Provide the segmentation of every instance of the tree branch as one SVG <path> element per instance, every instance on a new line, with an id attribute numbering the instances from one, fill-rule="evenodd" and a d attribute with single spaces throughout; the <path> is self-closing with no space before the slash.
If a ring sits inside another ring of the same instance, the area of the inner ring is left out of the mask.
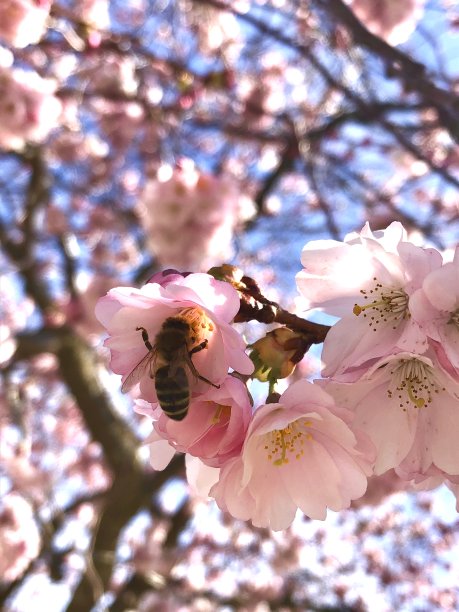
<path id="1" fill-rule="evenodd" d="M 437 110 L 440 121 L 455 140 L 459 143 L 459 96 L 452 92 L 439 87 L 428 77 L 426 67 L 421 63 L 415 60 L 399 49 L 390 45 L 379 37 L 371 33 L 358 19 L 349 7 L 341 0 L 315 0 L 316 4 L 324 10 L 332 19 L 345 25 L 351 32 L 355 43 L 368 49 L 379 56 L 394 75 L 402 80 L 407 90 L 416 92 L 431 106 Z"/>

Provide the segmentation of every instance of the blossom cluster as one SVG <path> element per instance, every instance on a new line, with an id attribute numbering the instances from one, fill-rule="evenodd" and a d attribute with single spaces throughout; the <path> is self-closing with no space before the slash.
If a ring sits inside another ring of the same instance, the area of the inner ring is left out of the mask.
<path id="1" fill-rule="evenodd" d="M 280 395 L 271 391 L 264 405 L 254 405 L 246 384 L 251 377 L 271 382 L 289 376 L 307 348 L 292 331 L 284 328 L 255 343 L 249 359 L 246 341 L 232 324 L 241 307 L 239 284 L 218 280 L 211 274 L 168 271 L 156 274 L 143 288 L 116 287 L 98 302 L 95 314 L 110 334 L 105 343 L 111 353 L 111 369 L 122 376 L 122 388 L 125 392 L 138 385 L 136 411 L 150 418 L 154 429 L 148 439 L 152 467 L 164 470 L 176 452 L 186 453 L 189 483 L 197 490 L 214 498 L 220 507 L 238 519 L 251 520 L 254 525 L 279 530 L 289 526 L 298 509 L 311 518 L 324 519 L 328 508 L 337 511 L 356 503 L 366 493 L 369 477 L 377 482 L 385 473 L 401 487 L 429 488 L 445 481 L 455 492 L 459 483 L 459 452 L 456 442 L 459 431 L 459 255 L 446 262 L 437 250 L 411 245 L 401 224 L 395 222 L 382 232 L 372 232 L 367 224 L 359 234 L 351 234 L 343 241 L 314 241 L 306 245 L 301 256 L 304 268 L 297 276 L 297 285 L 310 310 L 317 308 L 340 319 L 328 332 L 323 347 L 323 378 L 312 382 L 297 379 Z"/>
<path id="2" fill-rule="evenodd" d="M 322 354 L 324 364 L 322 385 L 341 404 L 354 412 L 353 424 L 369 436 L 376 449 L 374 473 L 380 475 L 393 468 L 400 478 L 417 486 L 434 486 L 443 481 L 454 485 L 459 475 L 459 450 L 456 442 L 459 428 L 459 248 L 451 261 L 444 261 L 438 250 L 416 246 L 408 241 L 401 223 L 392 223 L 385 231 L 373 232 L 367 224 L 360 233 L 349 235 L 343 243 L 332 241 L 313 241 L 306 245 L 302 254 L 303 271 L 297 275 L 298 288 L 311 308 L 317 308 L 339 319 L 327 335 Z"/>
<path id="3" fill-rule="evenodd" d="M 49 134 L 52 129 L 57 126 L 62 108 L 60 100 L 54 95 L 55 87 L 53 81 L 40 77 L 37 73 L 16 68 L 0 67 L 0 148 L 19 150 L 28 142 L 41 143 Z"/>
<path id="4" fill-rule="evenodd" d="M 392 45 L 398 45 L 407 41 L 412 34 L 423 15 L 424 11 L 425 0 L 381 0 L 378 2 L 369 2 L 366 0 L 346 0 L 358 19 L 374 34 L 382 38 Z"/>
<path id="5" fill-rule="evenodd" d="M 0 573 L 2 580 L 11 581 L 22 575 L 28 565 L 39 553 L 41 538 L 34 519 L 33 508 L 29 502 L 17 493 L 11 492 L 2 497 L 0 508 L 0 524 L 2 528 L 0 532 Z"/>
<path id="6" fill-rule="evenodd" d="M 167 166 L 161 167 L 157 177 L 147 182 L 139 206 L 139 215 L 147 234 L 151 250 L 157 257 L 162 266 L 185 267 L 200 270 L 208 269 L 213 263 L 226 261 L 231 255 L 231 242 L 234 230 L 241 216 L 247 216 L 253 208 L 253 204 L 247 196 L 239 192 L 237 184 L 228 177 L 220 177 L 200 172 L 190 160 L 183 160 L 180 167 L 174 168 Z"/>
<path id="7" fill-rule="evenodd" d="M 30 44 L 34 44 L 38 42 L 46 31 L 47 22 L 51 6 L 52 0 L 3 0 L 0 4 L 0 39 L 16 48 L 23 48 Z"/>
<path id="8" fill-rule="evenodd" d="M 151 417 L 154 431 L 149 439 L 153 468 L 164 469 L 176 451 L 184 452 L 200 460 L 209 470 L 199 476 L 201 491 L 213 483 L 210 493 L 220 506 L 239 518 L 252 520 L 255 525 L 283 529 L 289 525 L 298 508 L 313 518 L 324 518 L 327 507 L 339 510 L 364 493 L 371 468 L 372 449 L 364 438 L 350 429 L 350 412 L 336 405 L 332 397 L 317 385 L 304 381 L 294 384 L 275 402 L 265 404 L 254 410 L 244 381 L 254 369 L 243 338 L 231 324 L 239 309 L 239 295 L 231 285 L 208 274 L 181 274 L 171 271 L 154 276 L 143 288 L 118 287 L 111 290 L 96 305 L 96 315 L 110 334 L 105 344 L 111 351 L 111 369 L 122 376 L 123 389 L 128 390 L 132 384 L 139 383 L 138 411 Z M 173 334 L 170 323 L 179 320 L 189 323 L 184 349 L 169 350 L 163 346 L 164 333 Z M 188 413 L 183 419 L 167 413 L 170 398 L 182 398 L 182 394 L 187 395 Z M 169 368 L 168 386 L 164 387 L 162 376 L 154 376 L 165 366 Z M 186 385 L 180 375 L 184 369 L 187 375 Z"/>

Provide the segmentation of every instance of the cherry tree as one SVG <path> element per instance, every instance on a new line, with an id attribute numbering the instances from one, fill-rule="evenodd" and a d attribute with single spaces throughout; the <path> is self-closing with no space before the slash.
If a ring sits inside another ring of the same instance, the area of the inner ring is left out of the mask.
<path id="1" fill-rule="evenodd" d="M 458 212 L 459 162 L 459 77 L 455 63 L 459 14 L 450 0 L 310 0 L 82 0 L 5 0 L 0 7 L 0 446 L 0 599 L 6 610 L 164 610 L 267 609 L 368 610 L 376 600 L 380 609 L 455 609 L 459 604 L 451 558 L 458 546 L 456 500 L 459 493 L 459 289 Z M 435 585 L 429 573 L 443 576 Z"/>

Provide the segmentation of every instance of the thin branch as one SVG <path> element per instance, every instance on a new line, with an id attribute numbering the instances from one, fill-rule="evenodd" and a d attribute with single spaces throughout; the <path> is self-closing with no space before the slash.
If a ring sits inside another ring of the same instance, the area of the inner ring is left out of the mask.
<path id="1" fill-rule="evenodd" d="M 459 96 L 452 91 L 449 91 L 437 86 L 429 77 L 425 65 L 415 60 L 399 49 L 390 45 L 382 39 L 370 32 L 358 19 L 349 7 L 341 0 L 316 0 L 316 4 L 322 8 L 331 18 L 345 24 L 351 32 L 355 42 L 378 55 L 390 69 L 392 73 L 403 81 L 407 90 L 416 92 L 430 105 L 436 109 L 443 125 L 455 140 L 459 143 Z"/>
<path id="2" fill-rule="evenodd" d="M 329 326 L 309 321 L 285 310 L 278 304 L 267 299 L 261 292 L 255 281 L 249 277 L 244 276 L 238 281 L 227 279 L 238 291 L 240 299 L 240 308 L 238 313 L 235 318 L 235 322 L 246 322 L 254 320 L 267 324 L 278 323 L 287 327 L 304 335 L 307 340 L 312 344 L 323 342 L 330 328 Z"/>

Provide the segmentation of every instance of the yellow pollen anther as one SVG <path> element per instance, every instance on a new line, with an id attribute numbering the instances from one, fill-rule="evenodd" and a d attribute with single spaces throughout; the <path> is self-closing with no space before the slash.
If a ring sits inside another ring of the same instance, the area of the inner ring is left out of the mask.
<path id="1" fill-rule="evenodd" d="M 275 466 L 276 465 L 280 465 L 284 463 L 286 463 L 286 454 L 285 431 L 287 430 L 282 430 L 279 432 L 280 436 L 280 441 L 282 450 L 282 454 L 280 458 L 274 461 Z"/>
<path id="2" fill-rule="evenodd" d="M 273 431 L 266 434 L 264 448 L 267 458 L 276 466 L 282 466 L 288 464 L 291 459 L 300 460 L 304 454 L 304 437 L 308 440 L 312 439 L 312 435 L 303 429 L 312 424 L 312 421 L 303 420 L 299 420 L 291 423 L 283 429 Z"/>

